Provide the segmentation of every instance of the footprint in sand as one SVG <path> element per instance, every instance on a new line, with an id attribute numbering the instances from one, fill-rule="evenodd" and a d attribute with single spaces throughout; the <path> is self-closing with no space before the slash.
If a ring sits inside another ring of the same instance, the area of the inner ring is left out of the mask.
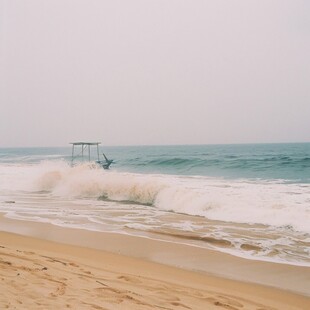
<path id="1" fill-rule="evenodd" d="M 50 296 L 55 297 L 60 296 L 65 294 L 66 288 L 66 284 L 62 283 L 57 287 L 57 288 L 55 292 L 51 293 Z"/>
<path id="2" fill-rule="evenodd" d="M 221 308 L 232 310 L 238 310 L 239 307 L 237 308 L 233 306 L 226 303 L 220 301 L 216 298 L 210 297 L 204 299 L 216 306 L 223 307 Z"/>
<path id="3" fill-rule="evenodd" d="M 216 296 L 216 297 L 219 301 L 229 305 L 230 306 L 232 306 L 242 308 L 243 306 L 244 305 L 239 302 L 235 300 L 225 296 L 219 295 Z"/>
<path id="4" fill-rule="evenodd" d="M 171 305 L 178 307 L 181 307 L 187 309 L 192 309 L 192 308 L 185 305 L 179 302 L 171 302 Z"/>
<path id="5" fill-rule="evenodd" d="M 123 275 L 122 276 L 118 276 L 117 279 L 136 284 L 140 284 L 141 282 L 140 280 L 134 277 Z"/>
<path id="6" fill-rule="evenodd" d="M 75 267 L 79 267 L 79 265 L 75 264 L 77 263 L 71 262 L 70 261 L 69 265 Z"/>

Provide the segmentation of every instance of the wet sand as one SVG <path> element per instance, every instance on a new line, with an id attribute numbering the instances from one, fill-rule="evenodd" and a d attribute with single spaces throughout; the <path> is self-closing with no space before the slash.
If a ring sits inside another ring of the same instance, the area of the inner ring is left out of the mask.
<path id="1" fill-rule="evenodd" d="M 245 260 L 221 253 L 194 248 L 189 251 L 190 247 L 148 239 L 115 234 L 90 232 L 74 229 L 66 229 L 47 224 L 17 221 L 1 218 L 0 222 L 2 230 L 10 231 L 19 230 L 19 234 L 0 232 L 0 309 L 63 309 L 67 308 L 80 309 L 257 309 L 310 309 L 310 283 L 309 268 Z"/>

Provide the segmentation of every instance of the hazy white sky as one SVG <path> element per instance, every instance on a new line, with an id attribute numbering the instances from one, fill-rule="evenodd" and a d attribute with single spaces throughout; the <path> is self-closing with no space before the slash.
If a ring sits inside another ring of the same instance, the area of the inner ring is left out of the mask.
<path id="1" fill-rule="evenodd" d="M 43 0 L 0 0 L 0 147 L 11 146 L 61 146 L 76 140 L 102 141 L 106 145 L 237 143 L 257 142 L 297 142 L 310 141 L 310 0 L 234 0 L 138 0 Z"/>

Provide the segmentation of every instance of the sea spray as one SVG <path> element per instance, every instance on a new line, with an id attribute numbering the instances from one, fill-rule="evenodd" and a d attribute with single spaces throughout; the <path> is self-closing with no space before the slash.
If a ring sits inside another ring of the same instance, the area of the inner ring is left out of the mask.
<path id="1" fill-rule="evenodd" d="M 185 177 L 158 175 L 150 175 L 107 171 L 85 164 L 72 167 L 61 164 L 58 171 L 54 165 L 49 172 L 42 163 L 44 172 L 37 180 L 37 190 L 49 190 L 54 196 L 97 199 L 103 198 L 115 201 L 128 201 L 152 206 L 159 209 L 179 213 L 202 216 L 210 219 L 230 222 L 271 225 L 279 227 L 289 226 L 298 231 L 310 232 L 309 198 L 310 185 L 290 184 L 272 181 L 257 182 L 245 180 L 230 181 L 212 178 L 200 177 Z"/>
<path id="2" fill-rule="evenodd" d="M 58 170 L 46 171 L 40 176 L 37 182 L 38 190 L 48 190 L 54 194 L 60 196 L 65 196 L 89 198 L 96 198 L 105 197 L 109 199 L 121 201 L 125 200 L 140 203 L 152 205 L 161 189 L 167 186 L 161 177 L 124 173 L 119 173 L 110 171 L 106 171 L 100 168 L 87 164 L 81 164 L 74 167 L 62 167 Z"/>

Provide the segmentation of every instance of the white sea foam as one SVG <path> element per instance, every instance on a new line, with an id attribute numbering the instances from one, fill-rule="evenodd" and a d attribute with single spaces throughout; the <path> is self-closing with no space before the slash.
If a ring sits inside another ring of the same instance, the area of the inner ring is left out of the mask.
<path id="1" fill-rule="evenodd" d="M 160 175 L 149 175 L 106 171 L 85 165 L 79 165 L 72 168 L 65 161 L 52 162 L 46 161 L 39 165 L 17 166 L 0 166 L 0 174 L 6 178 L 1 177 L 0 190 L 3 192 L 14 189 L 28 191 L 49 191 L 54 197 L 73 198 L 85 198 L 96 199 L 100 197 L 118 201 L 128 201 L 145 204 L 149 204 L 158 209 L 193 215 L 203 216 L 210 219 L 241 223 L 251 223 L 271 225 L 279 227 L 291 227 L 298 231 L 310 233 L 310 184 L 288 184 L 277 182 L 238 180 L 233 181 L 200 177 L 183 177 Z"/>
<path id="2" fill-rule="evenodd" d="M 195 188 L 178 187 L 177 185 L 168 187 L 159 192 L 154 203 L 158 208 L 183 213 L 204 216 L 210 219 L 227 221 L 231 222 L 263 224 L 277 226 L 292 226 L 294 229 L 306 232 L 310 232 L 310 216 L 309 187 L 289 184 L 265 183 L 262 182 L 258 183 L 239 182 L 235 181 L 228 187 L 217 186 L 228 182 L 226 181 L 215 181 L 207 179 L 196 183 Z"/>

